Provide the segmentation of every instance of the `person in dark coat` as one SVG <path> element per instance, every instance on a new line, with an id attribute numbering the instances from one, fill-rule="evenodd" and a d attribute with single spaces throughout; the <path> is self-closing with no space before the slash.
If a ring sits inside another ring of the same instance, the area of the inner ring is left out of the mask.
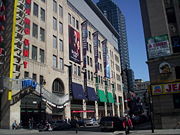
<path id="1" fill-rule="evenodd" d="M 71 127 L 75 129 L 77 135 L 79 129 L 78 118 L 74 116 L 71 120 Z"/>

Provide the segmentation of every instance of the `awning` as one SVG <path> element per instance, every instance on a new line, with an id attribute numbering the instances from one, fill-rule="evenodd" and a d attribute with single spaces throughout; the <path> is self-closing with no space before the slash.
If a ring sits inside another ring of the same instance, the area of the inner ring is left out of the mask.
<path id="1" fill-rule="evenodd" d="M 97 101 L 97 97 L 94 89 L 95 88 L 87 87 L 88 99 L 88 100 L 93 101 Z"/>
<path id="2" fill-rule="evenodd" d="M 107 102 L 107 99 L 104 91 L 100 90 L 98 90 L 98 94 L 100 102 Z"/>
<path id="3" fill-rule="evenodd" d="M 75 83 L 72 82 L 72 92 L 74 99 L 85 99 L 85 97 L 82 85 Z"/>
<path id="4" fill-rule="evenodd" d="M 110 103 L 114 103 L 114 99 L 112 93 L 108 92 L 107 94 L 108 102 Z"/>

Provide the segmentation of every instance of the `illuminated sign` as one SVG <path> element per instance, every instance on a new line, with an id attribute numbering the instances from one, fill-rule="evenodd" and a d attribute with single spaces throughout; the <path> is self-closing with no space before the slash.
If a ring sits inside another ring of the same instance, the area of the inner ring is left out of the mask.
<path id="1" fill-rule="evenodd" d="M 22 62 L 21 60 L 21 56 L 28 57 L 29 55 L 29 41 L 26 36 L 29 35 L 30 35 L 30 19 L 27 17 L 30 15 L 31 1 L 32 0 L 18 0 L 16 12 L 15 25 L 15 37 L 14 44 L 14 64 L 13 62 L 14 68 L 13 73 L 15 73 L 15 78 L 19 78 L 20 74 L 20 69 L 23 62 L 24 68 L 27 68 L 27 64 L 28 64 L 26 61 Z"/>
<path id="2" fill-rule="evenodd" d="M 25 88 L 31 87 L 35 89 L 37 85 L 38 84 L 34 81 L 29 79 L 27 80 L 23 80 L 22 82 L 22 86 L 23 90 Z"/>

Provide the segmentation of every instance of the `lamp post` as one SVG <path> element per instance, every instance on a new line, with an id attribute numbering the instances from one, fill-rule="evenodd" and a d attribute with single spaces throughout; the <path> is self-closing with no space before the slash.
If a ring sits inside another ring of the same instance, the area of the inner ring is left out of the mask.
<path id="1" fill-rule="evenodd" d="M 41 118 L 42 113 L 41 115 L 42 109 L 42 89 L 43 87 L 46 83 L 47 82 L 43 79 L 40 83 L 40 95 L 38 96 L 40 96 L 39 109 L 39 113 L 40 117 L 39 115 L 40 121 L 42 117 Z"/>
<path id="2" fill-rule="evenodd" d="M 153 114 L 153 107 L 152 94 L 152 88 L 150 84 L 149 91 L 149 105 L 150 113 L 151 127 L 152 133 L 154 133 L 154 127 Z"/>

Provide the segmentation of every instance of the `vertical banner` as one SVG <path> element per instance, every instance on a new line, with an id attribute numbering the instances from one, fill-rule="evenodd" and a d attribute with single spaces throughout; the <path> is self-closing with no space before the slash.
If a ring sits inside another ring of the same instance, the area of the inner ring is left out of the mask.
<path id="1" fill-rule="evenodd" d="M 69 59 L 75 62 L 76 63 L 80 64 L 81 63 L 80 54 L 80 33 L 70 26 L 69 27 Z"/>
<path id="2" fill-rule="evenodd" d="M 98 71 L 98 31 L 97 31 L 93 33 L 93 38 L 94 52 L 95 66 L 95 73 L 99 72 Z"/>
<path id="3" fill-rule="evenodd" d="M 13 25 L 12 40 L 11 53 L 10 74 L 10 78 L 12 78 L 14 74 L 16 76 L 14 76 L 17 80 L 20 76 L 20 71 L 22 63 L 24 64 L 24 68 L 28 67 L 27 66 L 27 62 L 26 61 L 22 62 L 21 60 L 21 56 L 28 57 L 29 55 L 29 40 L 27 39 L 27 35 L 30 35 L 30 19 L 28 18 L 29 14 L 30 16 L 31 0 L 15 0 L 14 9 Z"/>
<path id="4" fill-rule="evenodd" d="M 87 38 L 87 21 L 86 21 L 82 23 L 82 37 L 83 51 L 83 68 L 86 68 L 86 61 L 87 57 L 86 59 L 87 55 L 87 45 L 88 47 Z"/>
<path id="5" fill-rule="evenodd" d="M 102 41 L 103 54 L 103 58 L 104 68 L 104 77 L 108 77 L 106 75 L 106 67 L 107 63 L 106 59 L 107 55 L 107 40 L 106 39 Z"/>

